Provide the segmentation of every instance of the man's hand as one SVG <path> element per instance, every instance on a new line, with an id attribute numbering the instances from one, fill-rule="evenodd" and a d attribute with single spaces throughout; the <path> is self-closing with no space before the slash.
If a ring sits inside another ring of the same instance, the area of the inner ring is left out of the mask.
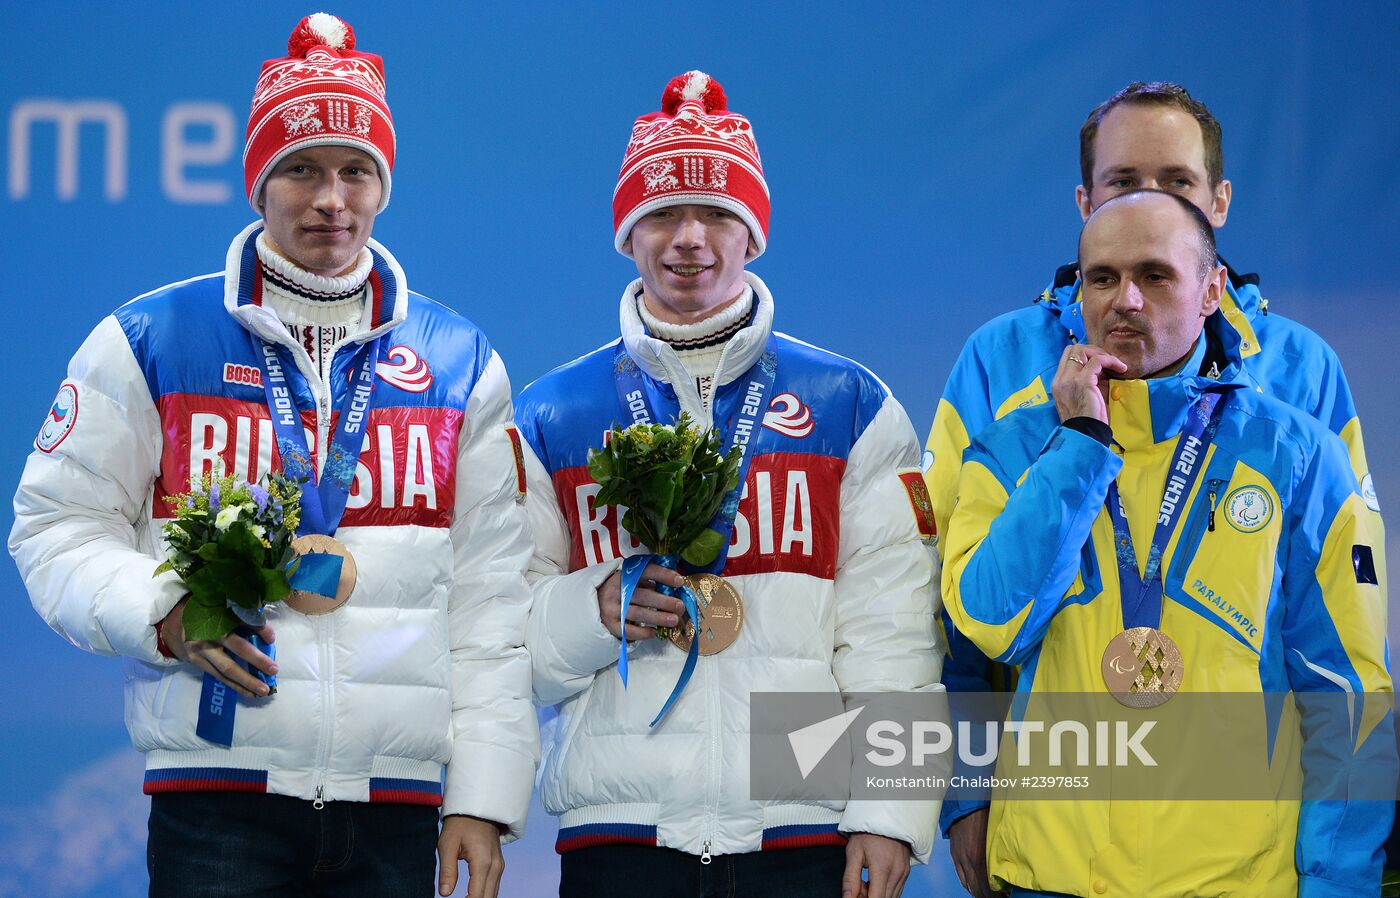
<path id="1" fill-rule="evenodd" d="M 439 892 L 441 896 L 451 896 L 457 885 L 459 860 L 466 860 L 468 867 L 468 885 L 467 898 L 497 898 L 500 882 L 505 866 L 500 844 L 501 827 L 494 822 L 464 815 L 448 815 L 443 821 L 437 849 L 439 864 Z"/>
<path id="2" fill-rule="evenodd" d="M 902 841 L 869 833 L 855 833 L 850 836 L 846 849 L 846 868 L 842 883 L 842 898 L 899 898 L 909 873 L 910 847 Z M 869 883 L 862 882 L 862 869 L 869 869 Z"/>
<path id="3" fill-rule="evenodd" d="M 1051 391 L 1061 423 L 1076 417 L 1092 417 L 1108 425 L 1107 390 L 1108 371 L 1123 374 L 1128 368 L 1121 360 L 1092 344 L 1071 344 L 1064 352 L 1053 380 Z"/>
<path id="4" fill-rule="evenodd" d="M 631 642 L 655 638 L 655 627 L 675 627 L 679 625 L 685 604 L 679 599 L 661 594 L 653 588 L 659 584 L 680 588 L 684 583 L 684 577 L 677 572 L 656 564 L 648 564 L 629 604 L 626 637 Z M 622 638 L 620 622 L 621 604 L 621 572 L 614 572 L 598 589 L 598 601 L 601 621 L 615 637 Z"/>
<path id="5" fill-rule="evenodd" d="M 188 640 L 184 638 L 182 613 L 188 601 L 187 597 L 181 600 L 157 626 L 159 638 L 178 660 L 191 664 L 215 677 L 246 698 L 260 698 L 270 695 L 269 687 L 236 663 L 231 655 L 241 658 L 268 675 L 275 675 L 279 668 L 270 657 L 257 649 L 244 637 L 233 633 L 219 641 Z M 256 632 L 267 644 L 274 643 L 275 635 L 270 625 L 265 625 Z"/>
<path id="6" fill-rule="evenodd" d="M 990 885 L 986 857 L 986 845 L 989 809 L 983 808 L 959 818 L 950 828 L 948 836 L 950 852 L 959 880 L 968 893 L 975 898 L 995 898 L 995 894 Z"/>

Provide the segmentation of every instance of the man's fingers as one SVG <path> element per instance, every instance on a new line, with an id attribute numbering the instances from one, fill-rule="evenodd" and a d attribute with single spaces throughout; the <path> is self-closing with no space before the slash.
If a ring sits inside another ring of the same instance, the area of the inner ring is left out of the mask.
<path id="1" fill-rule="evenodd" d="M 864 854 L 858 851 L 854 852 L 848 851 L 846 866 L 842 882 L 842 898 L 858 898 L 862 890 L 862 881 L 861 876 L 864 865 Z"/>
<path id="2" fill-rule="evenodd" d="M 887 864 L 871 860 L 869 867 L 868 891 L 871 898 L 889 898 L 887 887 L 890 877 Z"/>
<path id="3" fill-rule="evenodd" d="M 668 586 L 679 587 L 684 584 L 684 576 L 674 570 L 655 564 L 649 564 L 644 572 L 643 577 Z"/>
<path id="4" fill-rule="evenodd" d="M 503 867 L 496 852 L 485 849 L 478 851 L 468 849 L 466 858 L 468 866 L 468 883 L 467 898 L 497 898 L 501 874 Z"/>
<path id="5" fill-rule="evenodd" d="M 657 634 L 654 628 L 645 627 L 632 624 L 627 624 L 625 628 L 626 638 L 630 641 L 644 641 L 650 639 L 656 638 Z"/>
<path id="6" fill-rule="evenodd" d="M 210 645 L 206 643 L 200 648 L 191 652 L 192 661 L 197 655 L 208 664 L 207 670 L 243 696 L 249 698 L 265 697 L 270 692 L 269 687 L 238 666 L 219 644 Z"/>
<path id="7" fill-rule="evenodd" d="M 635 601 L 628 606 L 628 623 L 673 627 L 678 625 L 680 620 L 678 615 L 669 611 L 660 610 Z"/>
<path id="8" fill-rule="evenodd" d="M 245 638 L 235 634 L 231 634 L 222 641 L 224 648 L 246 661 L 258 669 L 269 675 L 277 673 L 278 668 L 274 661 L 261 651 L 256 648 Z"/>
<path id="9" fill-rule="evenodd" d="M 446 898 L 456 889 L 458 869 L 459 844 L 455 838 L 445 837 L 439 840 L 437 847 L 439 874 L 438 890 L 440 895 Z"/>

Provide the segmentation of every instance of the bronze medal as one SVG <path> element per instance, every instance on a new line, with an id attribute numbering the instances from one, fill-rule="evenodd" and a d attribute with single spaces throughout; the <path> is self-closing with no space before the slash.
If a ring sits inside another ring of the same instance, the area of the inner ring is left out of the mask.
<path id="1" fill-rule="evenodd" d="M 703 655 L 717 654 L 735 642 L 742 628 L 744 612 L 741 596 L 729 582 L 720 576 L 706 573 L 687 576 L 686 582 L 696 595 L 701 618 L 699 648 L 699 653 Z M 688 652 L 696 632 L 695 622 L 687 619 L 678 627 L 672 629 L 670 640 L 684 651 Z"/>
<path id="2" fill-rule="evenodd" d="M 296 538 L 292 543 L 293 550 L 300 556 L 315 554 L 333 554 L 343 559 L 338 587 L 333 597 L 303 590 L 293 590 L 285 602 L 294 609 L 308 615 L 319 615 L 337 610 L 347 602 L 356 585 L 357 569 L 353 557 L 343 543 L 333 537 L 317 534 L 311 534 Z"/>
<path id="3" fill-rule="evenodd" d="M 1162 631 L 1151 627 L 1135 627 L 1121 632 L 1111 640 L 1103 655 L 1101 668 L 1106 687 L 1122 705 L 1142 709 L 1154 708 L 1167 702 L 1180 688 L 1184 671 L 1184 661 L 1180 650 L 1173 640 Z"/>

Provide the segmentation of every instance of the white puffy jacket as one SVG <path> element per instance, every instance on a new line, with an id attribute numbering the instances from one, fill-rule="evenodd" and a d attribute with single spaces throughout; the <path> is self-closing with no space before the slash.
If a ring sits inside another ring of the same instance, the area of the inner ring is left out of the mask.
<path id="1" fill-rule="evenodd" d="M 653 729 L 647 726 L 679 675 L 685 654 L 660 639 L 633 644 L 626 692 L 615 669 L 620 642 L 600 622 L 596 589 L 638 546 L 620 526 L 616 509 L 592 507 L 598 487 L 586 473 L 587 450 L 623 418 L 612 373 L 617 341 L 554 371 L 521 392 L 516 419 L 526 440 L 527 506 L 538 547 L 530 569 L 534 600 L 528 632 L 536 698 L 558 711 L 547 727 L 541 795 L 548 811 L 561 816 L 560 851 L 608 842 L 662 845 L 695 854 L 723 854 L 838 842 L 844 833 L 869 832 L 906 841 L 920 862 L 930 855 L 937 803 L 914 801 L 763 802 L 749 799 L 749 693 L 939 691 L 940 654 L 934 621 L 939 605 L 933 550 L 923 541 L 911 498 L 921 453 L 904 409 L 873 374 L 849 360 L 777 333 L 777 376 L 758 454 L 752 460 L 724 573 L 744 597 L 746 619 L 738 641 L 719 655 L 701 657 L 692 680 L 669 715 Z M 713 419 L 672 347 L 647 335 L 636 309 L 637 281 L 622 295 L 622 344 L 659 391 L 707 428 Z M 743 375 L 761 355 L 772 331 L 773 302 L 761 279 L 747 275 L 757 301 L 753 319 L 727 346 L 717 379 L 714 418 L 724 420 L 742 400 Z"/>
<path id="2" fill-rule="evenodd" d="M 308 799 L 422 803 L 501 822 L 520 835 L 539 753 L 523 635 L 530 600 L 524 574 L 531 547 L 512 442 L 510 388 L 504 367 L 479 330 L 446 308 L 408 291 L 398 263 L 377 243 L 363 334 L 337 352 L 327 396 L 306 354 L 261 300 L 253 225 L 232 242 L 225 272 L 171 285 L 133 300 L 100 323 L 76 354 L 18 488 L 10 547 L 37 610 L 54 629 L 79 648 L 126 657 L 126 720 L 133 742 L 147 757 L 146 791 L 262 791 Z M 280 687 L 273 698 L 237 703 L 232 748 L 209 743 L 194 733 L 203 675 L 158 653 L 155 626 L 184 594 L 174 574 L 151 577 L 161 557 L 160 525 L 173 514 L 163 497 L 186 490 L 190 476 L 212 471 L 255 479 L 275 464 L 274 440 L 258 368 L 256 335 L 278 345 L 310 443 L 324 445 L 358 343 L 382 335 L 374 406 L 345 517 L 336 534 L 357 560 L 359 582 L 347 606 L 315 618 L 281 605 L 271 609 Z"/>

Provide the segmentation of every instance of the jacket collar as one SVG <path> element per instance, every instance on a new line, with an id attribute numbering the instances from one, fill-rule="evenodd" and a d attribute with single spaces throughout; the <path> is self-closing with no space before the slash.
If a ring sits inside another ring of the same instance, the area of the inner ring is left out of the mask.
<path id="1" fill-rule="evenodd" d="M 259 220 L 245 228 L 231 243 L 226 257 L 224 299 L 226 310 L 246 328 L 269 342 L 287 344 L 294 342 L 274 312 L 262 304 L 263 279 L 260 272 L 256 249 L 256 239 L 264 227 Z M 394 328 L 407 318 L 408 294 L 403 270 L 386 248 L 371 239 L 367 244 L 373 259 L 368 282 L 370 296 L 362 314 L 361 333 L 353 339 L 358 343 L 366 342 Z"/>
<path id="2" fill-rule="evenodd" d="M 1126 450 L 1142 449 L 1174 438 L 1179 434 L 1191 405 L 1206 392 L 1221 392 L 1227 395 L 1247 386 L 1239 359 L 1240 336 L 1227 322 L 1222 312 L 1218 311 L 1209 318 L 1195 350 L 1179 373 L 1146 380 L 1113 380 L 1109 386 L 1108 407 L 1114 442 Z M 1218 367 L 1219 376 L 1210 375 Z"/>
<path id="3" fill-rule="evenodd" d="M 628 285 L 620 299 L 620 317 L 622 340 L 628 354 L 647 375 L 674 388 L 681 407 L 705 428 L 711 425 L 711 415 L 701 405 L 698 395 L 693 388 L 688 389 L 691 379 L 675 350 L 667 343 L 648 334 L 637 310 L 637 297 L 642 288 L 642 281 L 638 278 Z M 750 323 L 739 331 L 728 343 L 721 358 L 715 385 L 716 389 L 737 380 L 756 363 L 766 347 L 772 328 L 774 309 L 773 300 L 767 287 L 758 276 L 746 271 L 744 276 L 754 295 L 754 311 Z"/>

